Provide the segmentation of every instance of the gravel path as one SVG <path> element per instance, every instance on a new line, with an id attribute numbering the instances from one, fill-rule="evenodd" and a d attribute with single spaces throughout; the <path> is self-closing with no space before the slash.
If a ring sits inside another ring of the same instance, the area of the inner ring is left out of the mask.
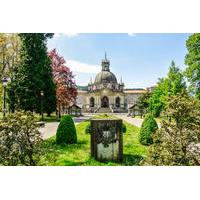
<path id="1" fill-rule="evenodd" d="M 116 114 L 117 117 L 120 118 L 125 121 L 138 127 L 141 127 L 143 120 L 144 119 L 138 118 L 127 117 L 127 114 Z"/>
<path id="2" fill-rule="evenodd" d="M 43 138 L 48 138 L 56 134 L 56 131 L 59 124 L 59 122 L 49 122 L 51 123 L 47 123 L 46 122 L 45 127 L 39 129 L 41 133 Z M 120 118 L 125 121 L 138 127 L 141 127 L 143 120 L 144 119 L 138 118 L 127 117 L 127 114 L 113 114 L 117 117 Z M 83 116 L 84 117 L 80 117 L 74 118 L 74 120 L 75 124 L 79 124 L 81 122 L 89 119 L 93 116 L 95 116 L 90 114 Z M 157 125 L 160 126 L 160 124 Z"/>
<path id="3" fill-rule="evenodd" d="M 46 123 L 45 125 L 46 126 L 39 129 L 39 130 L 41 133 L 43 138 L 45 139 L 50 137 L 56 134 L 57 128 L 59 124 L 59 122 L 48 122 L 50 123 Z M 78 117 L 74 118 L 75 125 L 76 124 L 78 124 L 83 121 L 87 120 L 91 118 L 91 116 L 87 115 L 89 116 Z"/>

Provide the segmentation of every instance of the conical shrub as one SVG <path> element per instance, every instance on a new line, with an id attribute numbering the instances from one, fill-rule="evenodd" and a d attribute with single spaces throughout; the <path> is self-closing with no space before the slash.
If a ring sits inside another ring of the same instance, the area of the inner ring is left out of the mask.
<path id="1" fill-rule="evenodd" d="M 56 143 L 60 145 L 69 144 L 73 144 L 77 143 L 77 138 L 76 129 L 74 123 L 74 122 L 71 116 L 67 115 L 65 116 L 63 116 L 58 127 L 56 135 Z"/>
<path id="2" fill-rule="evenodd" d="M 139 139 L 140 143 L 144 145 L 149 145 L 153 144 L 153 139 L 152 137 L 154 133 L 155 133 L 158 128 L 158 126 L 155 120 L 151 114 L 147 114 L 143 122 L 140 130 Z"/>

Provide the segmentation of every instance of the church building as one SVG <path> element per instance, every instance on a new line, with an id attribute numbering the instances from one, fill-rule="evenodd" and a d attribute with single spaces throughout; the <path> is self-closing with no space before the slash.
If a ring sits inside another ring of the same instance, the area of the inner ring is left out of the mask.
<path id="1" fill-rule="evenodd" d="M 119 83 L 115 75 L 110 70 L 110 62 L 107 58 L 106 53 L 104 58 L 101 63 L 102 69 L 96 76 L 94 82 L 91 80 L 89 84 L 85 87 L 83 86 L 78 88 L 77 104 L 80 108 L 81 107 L 83 112 L 102 113 L 119 112 L 128 112 L 128 108 L 136 104 L 136 102 L 139 96 L 147 91 L 148 90 L 142 89 L 125 89 L 125 86 L 121 79 Z"/>

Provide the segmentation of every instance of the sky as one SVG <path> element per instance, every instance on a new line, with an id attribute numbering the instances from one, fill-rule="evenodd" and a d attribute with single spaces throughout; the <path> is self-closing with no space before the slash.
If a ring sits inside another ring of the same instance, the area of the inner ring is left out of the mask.
<path id="1" fill-rule="evenodd" d="M 159 78 L 167 76 L 168 69 L 172 60 L 183 70 L 185 69 L 184 58 L 187 52 L 185 44 L 187 39 L 190 34 L 177 33 L 167 34 L 151 34 L 145 33 L 141 34 L 127 33 L 112 33 L 98 33 L 100 34 L 92 33 L 77 34 L 69 33 L 56 33 L 53 39 L 48 40 L 48 51 L 56 48 L 59 54 L 65 58 L 67 66 L 73 71 L 77 85 L 85 86 L 89 83 L 91 78 L 94 80 L 97 73 L 101 71 L 101 61 L 104 57 L 106 51 L 107 57 L 110 61 L 110 69 L 116 76 L 119 82 L 122 76 L 122 79 L 125 84 L 125 88 L 144 88 L 152 86 L 156 84 Z"/>

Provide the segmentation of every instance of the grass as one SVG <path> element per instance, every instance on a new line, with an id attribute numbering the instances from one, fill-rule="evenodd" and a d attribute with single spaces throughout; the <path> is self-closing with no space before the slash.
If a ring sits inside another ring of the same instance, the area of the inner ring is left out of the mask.
<path id="1" fill-rule="evenodd" d="M 111 162 L 105 163 L 96 161 L 90 157 L 90 135 L 85 133 L 86 126 L 91 122 L 87 121 L 82 122 L 76 126 L 78 139 L 78 143 L 71 145 L 60 146 L 55 143 L 55 136 L 52 137 L 44 141 L 43 145 L 43 149 L 45 153 L 40 160 L 39 165 L 54 166 L 114 166 L 121 165 L 125 166 L 130 165 L 139 165 L 139 162 L 145 157 L 148 147 L 144 146 L 139 143 L 138 138 L 139 128 L 133 125 L 124 122 L 127 128 L 127 132 L 124 135 L 123 141 L 124 151 L 124 159 L 123 163 L 117 163 Z M 107 116 L 98 116 L 98 118 L 107 118 Z"/>

